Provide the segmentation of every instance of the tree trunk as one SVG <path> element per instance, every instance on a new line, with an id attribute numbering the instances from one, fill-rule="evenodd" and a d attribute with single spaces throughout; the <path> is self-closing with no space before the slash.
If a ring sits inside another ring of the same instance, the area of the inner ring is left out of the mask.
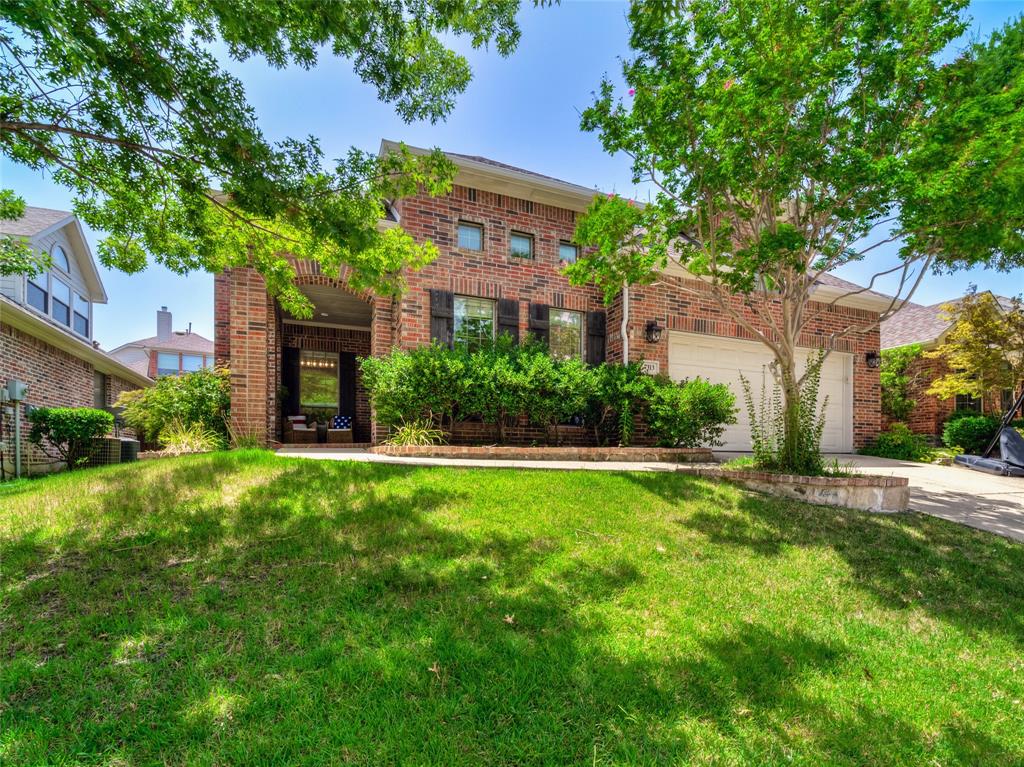
<path id="1" fill-rule="evenodd" d="M 781 460 L 783 470 L 795 473 L 801 473 L 805 471 L 803 458 L 801 454 L 801 434 L 800 391 L 792 365 L 788 370 L 781 370 L 783 398 L 783 440 Z"/>

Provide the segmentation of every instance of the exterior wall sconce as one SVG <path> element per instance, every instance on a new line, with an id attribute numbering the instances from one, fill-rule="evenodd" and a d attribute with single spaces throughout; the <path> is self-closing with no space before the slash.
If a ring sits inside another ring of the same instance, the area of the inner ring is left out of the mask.
<path id="1" fill-rule="evenodd" d="M 650 320 L 646 323 L 645 330 L 645 338 L 650 343 L 658 343 L 662 337 L 663 328 L 659 326 L 656 320 Z"/>
<path id="2" fill-rule="evenodd" d="M 865 360 L 868 367 L 874 369 L 880 368 L 882 361 L 881 353 L 873 351 L 866 353 Z"/>

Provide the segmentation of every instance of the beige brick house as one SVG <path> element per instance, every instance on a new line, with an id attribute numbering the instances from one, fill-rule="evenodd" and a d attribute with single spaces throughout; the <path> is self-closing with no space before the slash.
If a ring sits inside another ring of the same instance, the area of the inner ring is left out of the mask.
<path id="1" fill-rule="evenodd" d="M 453 190 L 443 197 L 416 196 L 395 201 L 381 226 L 400 226 L 420 241 L 430 239 L 441 252 L 435 263 L 407 276 L 408 288 L 399 300 L 350 291 L 342 274 L 322 275 L 313 263 L 297 263 L 299 286 L 316 307 L 313 320 L 292 319 L 267 294 L 261 277 L 251 269 L 232 269 L 215 277 L 215 356 L 232 371 L 232 413 L 237 425 L 264 431 L 270 441 L 281 439 L 283 418 L 317 407 L 354 417 L 355 440 L 367 442 L 377 437 L 356 361 L 361 357 L 429 343 L 472 343 L 476 338 L 508 331 L 520 339 L 531 333 L 546 339 L 560 354 L 577 354 L 589 362 L 623 362 L 622 297 L 606 307 L 595 287 L 571 287 L 560 269 L 579 254 L 573 241 L 576 219 L 592 201 L 595 190 L 483 158 L 449 153 L 458 170 Z M 628 327 L 629 361 L 643 360 L 650 371 L 665 372 L 677 379 L 699 376 L 729 384 L 740 398 L 739 372 L 759 382 L 770 353 L 715 306 L 680 288 L 701 285 L 681 268 L 673 264 L 656 284 L 631 289 Z M 866 362 L 880 350 L 878 328 L 840 339 L 823 369 L 822 394 L 829 397 L 823 448 L 833 452 L 849 451 L 873 439 L 880 427 L 879 373 Z M 870 291 L 839 298 L 857 287 L 832 276 L 822 280 L 814 294 L 824 303 L 840 299 L 801 340 L 808 351 L 821 346 L 830 332 L 851 322 L 871 323 L 891 300 Z M 749 448 L 749 432 L 743 411 L 739 423 L 725 433 L 727 449 Z M 307 391 L 321 393 L 337 377 L 337 397 L 321 403 L 307 400 Z M 486 438 L 472 423 L 454 434 L 458 441 Z M 530 441 L 541 434 L 522 424 L 511 432 L 513 440 Z M 583 428 L 566 435 L 569 442 L 586 443 L 591 434 Z M 647 327 L 652 324 L 663 330 L 655 341 Z M 396 146 L 385 140 L 383 153 Z"/>

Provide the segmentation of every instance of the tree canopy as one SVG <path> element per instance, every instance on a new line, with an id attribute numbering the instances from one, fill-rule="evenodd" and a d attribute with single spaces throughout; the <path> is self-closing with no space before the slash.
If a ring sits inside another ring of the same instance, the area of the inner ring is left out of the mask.
<path id="1" fill-rule="evenodd" d="M 238 62 L 258 55 L 275 67 L 312 67 L 323 54 L 351 59 L 354 71 L 405 119 L 442 120 L 472 77 L 466 58 L 449 47 L 452 38 L 465 38 L 474 48 L 492 43 L 502 56 L 514 50 L 520 35 L 515 19 L 518 0 L 478 3 L 465 0 L 385 0 L 369 3 L 256 0 L 247 3 L 91 0 L 9 0 L 0 8 L 0 151 L 11 161 L 53 172 L 53 179 L 76 193 L 76 213 L 90 226 L 107 233 L 97 251 L 104 265 L 136 273 L 153 260 L 177 272 L 251 264 L 265 276 L 269 288 L 292 312 L 308 312 L 308 303 L 292 285 L 293 272 L 283 252 L 317 260 L 329 272 L 347 264 L 353 285 L 387 292 L 401 287 L 399 269 L 431 259 L 435 251 L 396 228 L 378 232 L 383 202 L 422 187 L 435 194 L 448 189 L 454 170 L 439 152 L 423 157 L 404 152 L 383 159 L 355 149 L 328 168 L 318 141 L 313 136 L 272 142 L 263 135 L 240 82 L 217 61 L 227 55 Z M 17 243 L 6 242 L 0 253 L 8 271 L 21 268 Z"/>
<path id="2" fill-rule="evenodd" d="M 1016 392 L 1024 381 L 1024 302 L 1020 297 L 998 298 L 988 291 L 980 292 L 972 289 L 960 300 L 943 306 L 945 317 L 952 323 L 939 346 L 925 354 L 929 357 L 945 360 L 949 372 L 933 381 L 927 393 L 946 399 L 962 393 L 999 404 L 1002 390 Z"/>
<path id="3" fill-rule="evenodd" d="M 597 133 L 607 153 L 626 153 L 632 160 L 634 181 L 651 183 L 656 195 L 643 209 L 636 229 L 618 250 L 605 242 L 621 226 L 620 206 L 595 203 L 579 227 L 585 245 L 605 244 L 585 252 L 569 273 L 575 282 L 594 281 L 608 294 L 627 282 L 648 280 L 675 261 L 694 278 L 682 287 L 711 297 L 728 316 L 771 350 L 787 404 L 787 445 L 794 445 L 801 373 L 795 369 L 796 349 L 811 324 L 838 302 L 864 292 L 857 288 L 823 302 L 815 297 L 831 270 L 864 258 L 889 242 L 898 247 L 899 263 L 870 279 L 869 288 L 886 275 L 894 276 L 898 289 L 879 319 L 896 310 L 929 271 L 982 263 L 1005 270 L 1024 264 L 1024 21 L 1016 20 L 985 43 L 969 46 L 949 60 L 946 51 L 966 29 L 965 0 L 880 3 L 869 0 L 730 0 L 689 0 L 672 4 L 634 0 L 629 11 L 633 57 L 622 64 L 627 91 L 607 76 L 582 117 L 582 128 Z M 844 337 L 869 330 L 877 323 L 854 315 L 821 340 L 829 351 Z"/>

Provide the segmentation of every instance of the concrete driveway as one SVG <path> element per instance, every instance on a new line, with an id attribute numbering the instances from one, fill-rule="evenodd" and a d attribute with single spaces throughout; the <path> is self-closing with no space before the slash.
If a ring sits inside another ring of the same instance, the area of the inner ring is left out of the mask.
<path id="1" fill-rule="evenodd" d="M 825 456 L 829 459 L 836 458 L 842 464 L 852 464 L 858 471 L 868 474 L 905 477 L 909 480 L 910 494 L 910 509 L 1019 540 L 1024 542 L 1024 479 L 995 476 L 955 466 L 940 466 L 851 454 Z M 717 454 L 724 458 L 737 454 Z"/>

